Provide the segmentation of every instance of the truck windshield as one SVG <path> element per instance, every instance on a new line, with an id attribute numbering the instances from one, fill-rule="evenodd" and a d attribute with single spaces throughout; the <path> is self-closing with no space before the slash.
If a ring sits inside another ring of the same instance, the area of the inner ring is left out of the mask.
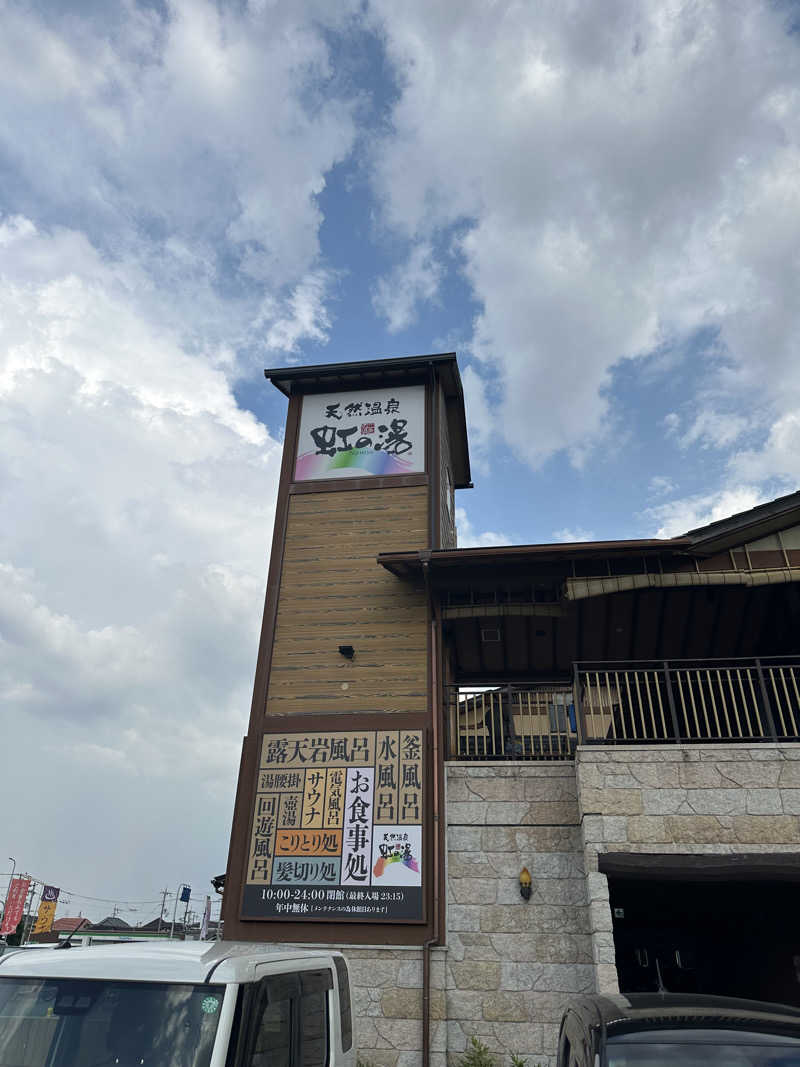
<path id="1" fill-rule="evenodd" d="M 69 979 L 28 979 L 0 977 L 0 1067 L 124 1067 L 128 1065 L 160 1067 L 209 1067 L 224 991 L 223 985 L 168 984 L 152 982 Z"/>

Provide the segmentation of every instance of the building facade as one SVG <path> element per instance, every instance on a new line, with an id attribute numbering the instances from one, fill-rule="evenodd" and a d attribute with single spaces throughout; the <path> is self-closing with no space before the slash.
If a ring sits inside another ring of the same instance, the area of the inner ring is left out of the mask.
<path id="1" fill-rule="evenodd" d="M 800 595 L 800 493 L 672 539 L 457 549 L 454 493 L 471 485 L 463 397 L 454 354 L 265 372 L 290 401 L 250 725 L 243 744 L 224 900 L 226 938 L 340 946 L 351 963 L 360 1054 L 381 1067 L 409 1067 L 456 1058 L 476 1035 L 506 1064 L 514 1053 L 536 1063 L 554 1062 L 558 1023 L 570 996 L 590 991 L 693 990 L 800 1003 L 800 929 L 791 904 L 800 876 Z"/>

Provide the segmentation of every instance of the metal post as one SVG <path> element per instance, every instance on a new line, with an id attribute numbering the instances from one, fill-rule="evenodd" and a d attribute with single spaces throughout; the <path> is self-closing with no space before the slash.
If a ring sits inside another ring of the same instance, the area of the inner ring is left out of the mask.
<path id="1" fill-rule="evenodd" d="M 161 932 L 162 922 L 168 890 L 166 887 L 162 894 L 162 901 L 161 908 L 158 921 L 157 932 L 159 935 Z"/>
<path id="2" fill-rule="evenodd" d="M 174 938 L 174 930 L 176 918 L 177 906 L 178 900 L 180 893 L 180 887 L 175 896 L 175 901 L 173 910 L 173 914 L 170 932 L 170 939 Z"/>
<path id="3" fill-rule="evenodd" d="M 3 903 L 3 909 L 2 916 L 0 916 L 0 924 L 5 917 L 5 913 L 7 905 L 8 896 L 12 885 L 16 868 L 16 862 L 15 857 L 8 857 L 12 862 L 12 870 L 10 876 L 5 899 Z"/>
<path id="4" fill-rule="evenodd" d="M 26 943 L 31 934 L 34 923 L 31 918 L 36 892 L 37 883 L 34 879 L 31 884 L 30 889 L 30 900 L 27 909 L 27 915 L 23 914 L 23 931 L 20 943 L 22 945 Z"/>
<path id="5" fill-rule="evenodd" d="M 573 666 L 573 702 L 576 720 L 577 740 L 578 745 L 582 745 L 586 744 L 586 728 L 578 664 L 574 661 Z"/>
<path id="6" fill-rule="evenodd" d="M 770 702 L 760 658 L 756 658 L 755 662 L 759 680 L 759 684 L 764 708 L 764 713 L 768 726 L 772 740 L 777 742 L 777 735 Z"/>
<path id="7" fill-rule="evenodd" d="M 513 704 L 512 685 L 505 686 L 504 695 L 500 695 L 501 707 L 501 715 L 500 719 L 502 752 L 503 758 L 513 759 L 515 755 L 515 739 L 513 719 Z"/>
<path id="8" fill-rule="evenodd" d="M 675 743 L 680 743 L 681 736 L 675 703 L 668 661 L 664 660 L 663 665 L 667 695 L 674 734 Z"/>

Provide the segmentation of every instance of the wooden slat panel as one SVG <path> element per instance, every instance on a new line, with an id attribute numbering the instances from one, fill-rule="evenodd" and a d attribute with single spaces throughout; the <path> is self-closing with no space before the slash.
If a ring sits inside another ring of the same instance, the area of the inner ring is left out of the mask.
<path id="1" fill-rule="evenodd" d="M 607 642 L 608 648 L 608 658 L 612 660 L 622 660 L 629 656 L 634 599 L 635 594 L 631 592 L 624 592 L 610 596 L 610 624 Z"/>
<path id="2" fill-rule="evenodd" d="M 291 496 L 267 701 L 267 714 L 376 711 L 425 711 L 427 704 L 427 609 L 424 588 L 400 580 L 375 563 L 378 552 L 426 548 L 428 544 L 428 488 L 423 486 Z M 355 658 L 350 662 L 338 653 L 340 643 L 354 646 Z"/>
<path id="3" fill-rule="evenodd" d="M 641 590 L 637 620 L 636 632 L 634 636 L 633 653 L 634 658 L 641 659 L 653 659 L 658 657 L 660 650 L 658 646 L 658 623 L 662 598 L 664 594 L 663 590 Z"/>

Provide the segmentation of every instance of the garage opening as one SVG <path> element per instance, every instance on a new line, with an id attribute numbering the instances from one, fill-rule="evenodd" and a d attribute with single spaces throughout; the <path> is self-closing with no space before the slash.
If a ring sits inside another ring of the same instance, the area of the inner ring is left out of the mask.
<path id="1" fill-rule="evenodd" d="M 733 865 L 711 877 L 691 877 L 690 864 L 681 878 L 678 871 L 661 872 L 655 863 L 648 878 L 643 870 L 633 877 L 609 873 L 610 905 L 612 910 L 615 952 L 621 992 L 665 991 L 702 993 L 758 999 L 800 1006 L 800 878 L 768 877 L 769 871 L 748 872 Z"/>

